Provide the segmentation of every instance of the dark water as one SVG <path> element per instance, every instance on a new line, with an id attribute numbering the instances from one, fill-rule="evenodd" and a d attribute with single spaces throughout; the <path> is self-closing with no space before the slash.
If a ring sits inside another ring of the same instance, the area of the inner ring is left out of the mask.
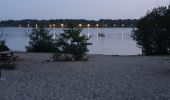
<path id="1" fill-rule="evenodd" d="M 135 42 L 135 41 L 132 40 L 131 35 L 132 28 L 88 28 L 85 29 L 84 28 L 81 34 L 83 34 L 87 36 L 91 36 L 89 42 L 94 44 L 88 47 L 90 51 L 89 50 L 89 54 L 96 54 L 115 55 L 134 55 L 141 54 L 141 49 L 138 48 Z M 25 46 L 29 45 L 28 44 L 29 39 L 26 34 L 30 32 L 31 30 L 31 28 L 7 27 L 9 28 L 0 28 L 0 31 L 6 34 L 8 34 L 7 39 L 7 44 L 11 50 L 16 51 L 25 51 Z M 54 33 L 58 34 L 62 32 L 62 29 L 58 28 L 54 28 L 56 29 L 50 29 L 52 33 Z M 105 37 L 98 36 L 99 31 L 101 33 L 105 33 Z"/>

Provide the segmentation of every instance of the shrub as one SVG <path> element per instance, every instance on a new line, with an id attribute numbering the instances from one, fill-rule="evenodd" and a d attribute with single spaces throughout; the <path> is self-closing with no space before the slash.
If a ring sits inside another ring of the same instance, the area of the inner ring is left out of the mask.
<path id="1" fill-rule="evenodd" d="M 6 35 L 4 33 L 0 33 L 0 51 L 8 51 L 10 49 L 6 46 L 5 42 L 7 41 L 5 41 Z"/>
<path id="2" fill-rule="evenodd" d="M 0 41 L 0 51 L 8 51 L 10 49 L 5 45 L 5 41 Z"/>
<path id="3" fill-rule="evenodd" d="M 33 27 L 32 31 L 29 35 L 30 40 L 29 42 L 29 46 L 26 47 L 27 51 L 30 52 L 53 52 L 55 51 L 54 44 L 53 34 L 51 34 L 49 30 L 45 29 L 45 28 L 42 24 L 40 27 L 34 28 Z"/>
<path id="4" fill-rule="evenodd" d="M 69 28 L 63 29 L 64 33 L 61 33 L 58 38 L 56 44 L 57 47 L 59 51 L 58 52 L 57 54 L 56 52 L 57 56 L 55 57 L 61 56 L 63 56 L 58 58 L 63 58 L 64 56 L 64 59 L 69 60 L 83 60 L 83 59 L 88 51 L 89 51 L 87 47 L 90 44 L 88 43 L 87 42 L 89 38 L 87 38 L 87 37 L 83 35 L 84 36 L 80 36 L 81 31 L 83 30 L 81 29 L 76 27 L 72 24 L 69 24 L 68 27 Z M 58 54 L 59 53 L 61 53 L 61 55 Z M 62 55 L 64 54 L 65 56 Z"/>
<path id="5" fill-rule="evenodd" d="M 170 54 L 170 28 L 169 30 L 170 22 L 170 8 L 162 7 L 161 7 L 153 9 L 150 13 L 149 11 L 146 15 L 147 16 L 142 17 L 137 23 L 137 25 L 136 29 L 133 30 L 132 35 L 133 38 L 137 43 L 140 48 L 142 48 L 142 51 L 143 55 L 161 55 Z"/>

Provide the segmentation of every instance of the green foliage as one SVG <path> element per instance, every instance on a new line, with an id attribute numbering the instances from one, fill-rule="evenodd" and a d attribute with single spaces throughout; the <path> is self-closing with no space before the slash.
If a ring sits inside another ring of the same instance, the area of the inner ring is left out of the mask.
<path id="1" fill-rule="evenodd" d="M 133 38 L 142 49 L 143 55 L 161 55 L 170 54 L 170 28 L 169 30 L 170 22 L 170 8 L 163 7 L 159 7 L 152 10 L 152 12 L 148 12 L 146 16 L 142 17 L 138 22 L 137 24 L 137 28 L 133 30 L 132 35 Z"/>
<path id="2" fill-rule="evenodd" d="M 69 24 L 69 28 L 63 29 L 64 33 L 60 34 L 59 38 L 57 40 L 56 46 L 57 46 L 59 51 L 61 54 L 65 54 L 65 58 L 67 59 L 82 60 L 83 60 L 83 59 L 88 51 L 87 45 L 88 47 L 89 43 L 88 45 L 87 40 L 90 38 L 87 38 L 87 37 L 83 35 L 84 36 L 80 36 L 80 34 L 82 30 L 82 29 L 76 27 L 72 24 Z"/>
<path id="3" fill-rule="evenodd" d="M 34 28 L 33 28 L 31 33 L 29 35 L 30 40 L 29 42 L 29 46 L 26 47 L 27 51 L 30 52 L 53 52 L 55 51 L 54 44 L 54 39 L 52 37 L 54 36 L 48 31 L 50 30 L 45 29 L 45 28 L 42 24 L 40 27 Z"/>
<path id="4" fill-rule="evenodd" d="M 5 45 L 5 41 L 0 41 L 0 51 L 8 51 L 10 49 Z"/>
<path id="5" fill-rule="evenodd" d="M 8 51 L 10 49 L 6 46 L 5 41 L 6 35 L 4 33 L 0 33 L 0 51 Z"/>

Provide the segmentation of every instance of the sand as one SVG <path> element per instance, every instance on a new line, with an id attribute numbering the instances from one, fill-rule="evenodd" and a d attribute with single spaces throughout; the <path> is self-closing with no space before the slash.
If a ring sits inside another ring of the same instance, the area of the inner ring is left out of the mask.
<path id="1" fill-rule="evenodd" d="M 69 62 L 50 62 L 44 61 L 48 58 L 53 54 L 41 53 L 15 53 L 22 59 L 17 61 L 17 69 L 12 71 L 5 71 L 4 69 L 2 75 L 5 80 L 0 82 L 0 100 L 168 100 L 170 97 L 170 56 L 153 56 L 149 57 L 143 56 L 116 56 L 94 55 L 89 55 L 89 61 L 85 61 Z"/>

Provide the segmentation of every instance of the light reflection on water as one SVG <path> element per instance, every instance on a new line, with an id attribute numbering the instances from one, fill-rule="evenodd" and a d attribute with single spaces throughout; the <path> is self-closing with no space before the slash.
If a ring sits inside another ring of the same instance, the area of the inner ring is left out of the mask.
<path id="1" fill-rule="evenodd" d="M 96 54 L 115 55 L 134 55 L 141 54 L 141 50 L 137 47 L 136 42 L 132 40 L 131 35 L 132 28 L 87 28 L 83 29 L 82 33 L 82 35 L 91 36 L 89 42 L 94 44 L 88 47 L 90 51 L 89 50 L 89 54 Z M 1 32 L 3 29 L 3 32 L 8 34 L 7 44 L 11 50 L 18 51 L 25 51 L 25 46 L 29 45 L 28 44 L 29 39 L 27 35 L 26 34 L 30 33 L 31 29 L 32 28 L 9 27 L 7 28 L 0 28 Z M 54 33 L 58 34 L 63 32 L 62 29 L 58 28 L 54 28 L 56 29 L 50 29 L 52 33 Z M 98 36 L 97 32 L 98 33 L 104 33 L 105 35 L 105 37 Z"/>

